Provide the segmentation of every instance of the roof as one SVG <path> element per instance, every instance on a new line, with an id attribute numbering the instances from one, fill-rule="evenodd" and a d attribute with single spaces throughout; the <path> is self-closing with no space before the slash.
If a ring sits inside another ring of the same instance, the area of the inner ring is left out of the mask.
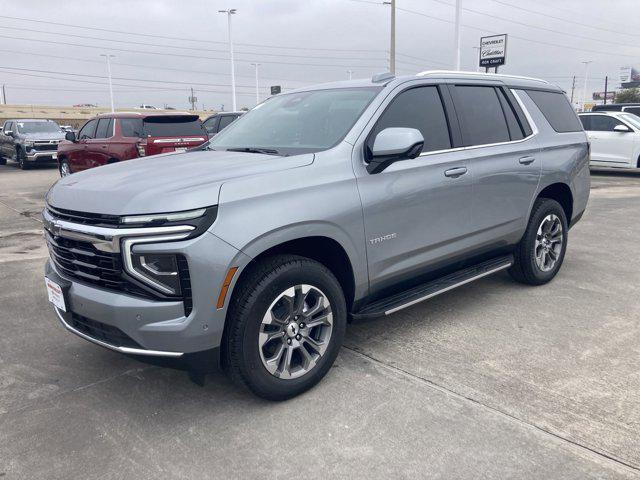
<path id="1" fill-rule="evenodd" d="M 388 86 L 394 87 L 405 82 L 425 78 L 454 80 L 458 79 L 486 81 L 497 81 L 506 85 L 515 87 L 545 89 L 558 91 L 562 91 L 560 88 L 544 80 L 531 77 L 499 74 L 461 71 L 439 70 L 431 70 L 417 73 L 416 75 L 395 76 L 387 75 L 376 75 L 372 78 L 341 81 L 309 86 L 293 90 L 293 92 L 299 92 L 322 89 L 341 88 L 357 87 Z"/>
<path id="2" fill-rule="evenodd" d="M 191 116 L 198 115 L 187 112 L 174 111 L 170 112 L 159 111 L 149 110 L 144 111 L 128 112 L 111 112 L 101 113 L 96 116 L 96 118 L 110 117 L 121 118 L 138 118 L 164 116 L 178 116 L 187 115 Z"/>
<path id="3" fill-rule="evenodd" d="M 597 110 L 595 111 L 582 112 L 578 113 L 579 116 L 586 115 L 603 115 L 615 117 L 622 116 L 635 115 L 629 112 L 616 110 Z"/>
<path id="4" fill-rule="evenodd" d="M 54 120 L 50 119 L 39 119 L 35 118 L 31 119 L 27 118 L 10 118 L 5 121 L 6 122 L 10 121 L 17 122 L 25 123 L 34 122 L 51 122 L 56 123 Z"/>

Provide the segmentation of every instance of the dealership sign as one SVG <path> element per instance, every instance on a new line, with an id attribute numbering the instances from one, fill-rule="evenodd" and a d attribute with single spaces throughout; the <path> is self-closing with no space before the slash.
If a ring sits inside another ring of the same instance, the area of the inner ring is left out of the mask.
<path id="1" fill-rule="evenodd" d="M 506 63 L 506 56 L 507 34 L 503 34 L 501 35 L 497 35 L 485 37 L 481 37 L 480 42 L 479 65 L 483 67 L 497 67 Z"/>

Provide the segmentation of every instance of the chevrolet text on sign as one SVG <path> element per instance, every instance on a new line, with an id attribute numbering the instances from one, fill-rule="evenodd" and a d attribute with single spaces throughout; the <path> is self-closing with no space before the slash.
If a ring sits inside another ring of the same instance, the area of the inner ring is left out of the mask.
<path id="1" fill-rule="evenodd" d="M 481 37 L 480 42 L 480 56 L 479 65 L 486 67 L 494 67 L 506 64 L 506 51 L 507 37 L 506 33 L 501 35 L 497 35 L 485 37 Z"/>

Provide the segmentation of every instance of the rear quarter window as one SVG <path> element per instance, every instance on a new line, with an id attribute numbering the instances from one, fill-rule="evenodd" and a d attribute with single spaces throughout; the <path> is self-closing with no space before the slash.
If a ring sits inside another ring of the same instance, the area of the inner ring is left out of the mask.
<path id="1" fill-rule="evenodd" d="M 555 131 L 561 133 L 583 131 L 582 124 L 574 111 L 565 95 L 561 92 L 555 92 L 532 90 L 525 90 L 529 96 Z"/>

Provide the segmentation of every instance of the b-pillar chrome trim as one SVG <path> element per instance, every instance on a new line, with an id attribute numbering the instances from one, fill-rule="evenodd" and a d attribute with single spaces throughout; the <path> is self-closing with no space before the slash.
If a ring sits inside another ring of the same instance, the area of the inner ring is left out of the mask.
<path id="1" fill-rule="evenodd" d="M 122 353 L 128 354 L 143 355 L 161 357 L 167 357 L 178 358 L 185 354 L 181 352 L 174 352 L 151 350 L 140 349 L 118 346 L 110 344 L 94 338 L 79 331 L 74 328 L 67 323 L 61 314 L 59 308 L 53 307 L 60 321 L 65 328 L 72 333 L 73 333 L 84 339 L 103 347 Z"/>

